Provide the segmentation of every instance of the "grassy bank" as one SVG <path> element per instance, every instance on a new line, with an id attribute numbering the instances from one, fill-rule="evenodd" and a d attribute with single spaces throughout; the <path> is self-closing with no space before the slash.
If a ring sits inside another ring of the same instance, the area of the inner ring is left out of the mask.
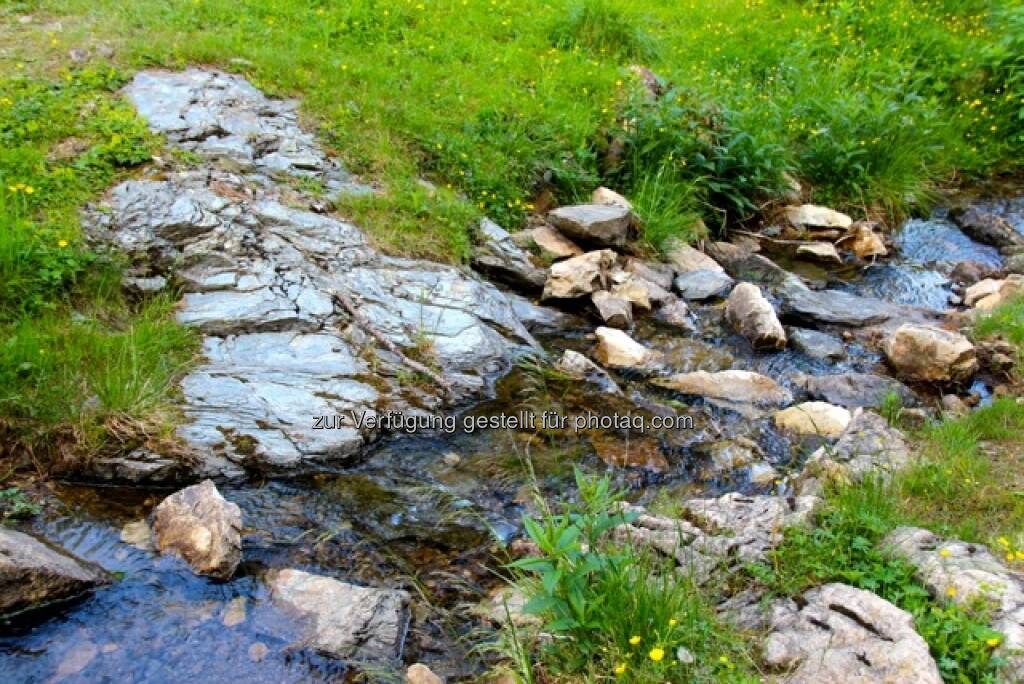
<path id="1" fill-rule="evenodd" d="M 0 378 L 0 426 L 6 455 L 31 461 L 42 471 L 59 462 L 166 438 L 171 420 L 170 397 L 175 379 L 196 351 L 194 335 L 173 323 L 170 297 L 129 300 L 121 290 L 121 260 L 115 255 L 96 252 L 84 244 L 80 226 L 81 206 L 139 163 L 146 161 L 158 146 L 134 111 L 114 93 L 125 78 L 113 68 L 87 68 L 48 75 L 23 64 L 0 80 Z"/>
<path id="2" fill-rule="evenodd" d="M 634 196 L 656 239 L 691 232 L 692 215 L 702 215 L 711 226 L 748 217 L 786 188 L 784 170 L 801 179 L 811 200 L 896 214 L 926 203 L 939 186 L 964 177 L 1015 167 L 1024 143 L 1022 56 L 1024 9 L 1010 0 L 878 0 L 805 2 L 730 0 L 715 3 L 585 0 L 537 4 L 510 0 L 356 0 L 344 3 L 313 0 L 197 0 L 190 2 L 89 0 L 17 2 L 11 14 L 32 12 L 62 20 L 59 31 L 16 26 L 33 58 L 59 63 L 71 47 L 115 46 L 117 62 L 126 67 L 211 63 L 244 73 L 272 93 L 300 96 L 327 140 L 352 168 L 390 190 L 375 203 L 345 207 L 390 250 L 453 260 L 465 257 L 472 212 L 485 212 L 511 229 L 538 205 L 572 199 L 603 182 Z M 645 99 L 632 64 L 647 65 L 662 78 L 663 96 L 656 104 Z M 436 193 L 416 183 L 421 176 L 434 181 Z"/>

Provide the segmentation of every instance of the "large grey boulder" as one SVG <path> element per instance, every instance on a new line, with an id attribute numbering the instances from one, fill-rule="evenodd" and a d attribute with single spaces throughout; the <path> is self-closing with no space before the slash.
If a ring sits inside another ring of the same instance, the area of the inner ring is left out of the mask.
<path id="1" fill-rule="evenodd" d="M 240 477 L 250 468 L 292 468 L 316 462 L 351 458 L 381 433 L 354 418 L 384 410 L 412 410 L 401 380 L 411 369 L 381 338 L 397 349 L 426 356 L 450 386 L 423 386 L 417 404 L 438 408 L 478 396 L 523 353 L 537 346 L 505 294 L 461 269 L 420 260 L 386 257 L 373 248 L 358 228 L 339 219 L 295 206 L 296 188 L 280 184 L 281 176 L 317 181 L 333 194 L 358 191 L 338 164 L 319 149 L 313 136 L 300 128 L 293 104 L 267 98 L 240 77 L 196 68 L 182 73 L 143 72 L 124 91 L 156 132 L 166 135 L 171 144 L 198 154 L 202 161 L 189 171 L 153 173 L 116 186 L 86 218 L 90 236 L 118 247 L 131 257 L 140 276 L 166 276 L 182 288 L 178 320 L 203 332 L 204 362 L 182 380 L 186 421 L 178 432 L 198 458 L 195 470 L 201 475 Z M 329 429 L 318 429 L 317 418 L 340 417 Z"/>
<path id="2" fill-rule="evenodd" d="M 883 551 L 912 565 L 918 578 L 938 600 L 968 607 L 984 604 L 991 617 L 990 627 L 1002 635 L 995 654 L 1007 660 L 1003 673 L 1007 682 L 1024 681 L 1024 574 L 1006 567 L 985 545 L 964 542 L 956 539 L 944 539 L 925 529 L 910 527 L 901 527 L 894 530 L 879 545 Z"/>
<path id="3" fill-rule="evenodd" d="M 787 327 L 786 331 L 788 340 L 791 347 L 804 354 L 813 358 L 831 361 L 844 359 L 847 355 L 846 348 L 843 342 L 834 336 L 818 331 L 795 327 Z"/>
<path id="4" fill-rule="evenodd" d="M 34 537 L 0 525 L 0 616 L 7 616 L 80 596 L 109 581 L 108 575 L 99 567 L 76 558 L 64 551 L 50 546 Z"/>
<path id="5" fill-rule="evenodd" d="M 961 334 L 926 325 L 903 324 L 886 338 L 882 347 L 888 362 L 900 376 L 910 380 L 936 382 L 962 382 L 968 379 L 977 371 L 979 366 L 975 349 L 969 340 Z"/>
<path id="6" fill-rule="evenodd" d="M 735 329 L 750 341 L 756 349 L 781 349 L 785 347 L 787 340 L 785 332 L 771 304 L 764 296 L 756 285 L 749 283 L 741 283 L 734 288 L 727 301 L 726 308 L 726 317 Z"/>
<path id="7" fill-rule="evenodd" d="M 872 298 L 860 296 L 837 290 L 812 290 L 794 280 L 787 280 L 778 288 L 777 293 L 782 300 L 782 314 L 820 324 L 831 324 L 858 327 L 879 324 L 899 317 L 901 313 L 900 307 Z"/>
<path id="8" fill-rule="evenodd" d="M 876 684 L 881 682 L 927 684 L 941 684 L 942 679 L 925 640 L 915 631 L 913 616 L 872 593 L 843 584 L 833 583 L 810 590 L 804 594 L 800 602 L 787 601 L 774 605 L 770 621 L 771 631 L 764 643 L 762 657 L 767 668 L 786 673 L 785 681 L 791 684 L 819 684 L 823 682 L 842 682 L 846 684 Z"/>
<path id="9" fill-rule="evenodd" d="M 395 663 L 400 659 L 410 617 L 409 610 L 410 597 L 406 592 L 362 587 L 294 569 L 285 569 L 272 574 L 270 581 L 272 597 L 275 602 L 296 614 L 307 623 L 306 644 L 332 657 L 370 663 Z"/>
<path id="10" fill-rule="evenodd" d="M 478 232 L 480 242 L 474 246 L 471 262 L 475 269 L 495 279 L 526 290 L 539 290 L 543 287 L 547 277 L 546 270 L 534 264 L 529 254 L 514 243 L 509 233 L 489 219 L 485 218 L 480 221 Z"/>
<path id="11" fill-rule="evenodd" d="M 548 213 L 548 219 L 554 227 L 571 238 L 595 245 L 613 247 L 621 247 L 625 245 L 632 221 L 632 214 L 629 208 L 619 205 L 595 204 L 585 204 L 557 208 Z"/>
<path id="12" fill-rule="evenodd" d="M 834 445 L 820 448 L 808 458 L 805 471 L 809 475 L 820 475 L 833 479 L 858 481 L 869 475 L 885 477 L 910 464 L 912 456 L 901 432 L 887 423 L 884 418 L 873 412 L 856 408 L 846 429 Z"/>
<path id="13" fill-rule="evenodd" d="M 233 575 L 241 559 L 241 512 L 239 507 L 223 498 L 211 480 L 185 488 L 167 497 L 153 511 L 153 542 L 160 553 L 176 555 L 186 560 L 196 573 L 226 579 Z"/>

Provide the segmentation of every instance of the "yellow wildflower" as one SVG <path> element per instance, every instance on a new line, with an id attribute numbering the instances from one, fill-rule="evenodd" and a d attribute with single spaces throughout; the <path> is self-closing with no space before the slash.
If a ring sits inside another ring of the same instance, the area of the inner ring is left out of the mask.
<path id="1" fill-rule="evenodd" d="M 32 194 L 34 193 L 34 189 L 32 186 L 26 185 L 23 190 L 24 193 L 28 194 Z"/>
<path id="2" fill-rule="evenodd" d="M 1009 547 L 1010 543 L 1008 539 L 1004 536 L 1000 536 L 997 540 L 997 543 L 1004 547 Z"/>
<path id="3" fill-rule="evenodd" d="M 672 617 L 669 621 L 669 626 L 673 627 L 677 625 L 678 624 L 678 620 Z"/>
<path id="4" fill-rule="evenodd" d="M 1021 560 L 1024 561 L 1024 551 L 1019 550 L 1015 552 L 1015 556 L 1017 560 Z"/>
<path id="5" fill-rule="evenodd" d="M 651 649 L 648 655 L 651 660 L 655 662 L 660 662 L 664 657 L 665 653 L 663 649 L 657 647 L 652 649 Z"/>
<path id="6" fill-rule="evenodd" d="M 950 557 L 951 553 L 951 551 L 947 548 L 943 548 L 939 551 L 939 555 L 944 558 L 946 558 Z"/>
<path id="7" fill-rule="evenodd" d="M 620 662 L 615 666 L 613 671 L 615 675 L 620 676 L 625 673 L 626 669 L 626 663 Z"/>
<path id="8" fill-rule="evenodd" d="M 68 241 L 64 239 L 62 239 L 58 241 L 58 247 L 63 248 L 68 246 Z"/>
<path id="9" fill-rule="evenodd" d="M 998 646 L 1000 643 L 1000 638 L 996 637 L 993 637 L 986 640 L 986 643 L 988 646 L 993 648 Z"/>
<path id="10" fill-rule="evenodd" d="M 629 638 L 629 644 L 634 646 L 638 645 L 641 641 L 641 637 L 637 635 L 635 635 Z"/>
<path id="11" fill-rule="evenodd" d="M 947 596 L 951 597 L 952 598 L 957 596 L 957 589 L 954 587 L 949 587 L 946 592 Z"/>

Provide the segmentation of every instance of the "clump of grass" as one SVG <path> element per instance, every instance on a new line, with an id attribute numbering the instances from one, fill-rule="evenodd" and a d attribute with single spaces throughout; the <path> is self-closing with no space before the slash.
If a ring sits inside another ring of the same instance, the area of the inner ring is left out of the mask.
<path id="1" fill-rule="evenodd" d="M 597 681 L 614 678 L 629 682 L 717 680 L 722 681 L 749 681 L 752 664 L 742 640 L 720 623 L 696 586 L 680 577 L 661 560 L 620 540 L 612 540 L 612 530 L 631 518 L 618 507 L 619 495 L 611 490 L 609 478 L 588 478 L 577 472 L 579 502 L 552 510 L 542 504 L 544 514 L 538 519 L 524 518 L 525 529 L 541 554 L 512 563 L 518 585 L 528 598 L 524 610 L 543 621 L 539 631 L 549 636 L 543 639 L 519 631 L 507 647 L 509 659 L 518 664 L 521 680 L 534 681 L 534 676 Z"/>
<path id="2" fill-rule="evenodd" d="M 619 3 L 608 0 L 576 0 L 570 6 L 565 18 L 559 21 L 551 32 L 551 42 L 555 47 L 568 50 L 581 49 L 596 55 L 606 55 L 621 59 L 646 60 L 656 55 L 654 39 L 642 28 L 638 19 Z"/>
<path id="3" fill-rule="evenodd" d="M 1019 360 L 1024 363 L 1024 296 L 1016 296 L 1002 303 L 989 313 L 982 316 L 976 321 L 974 328 L 974 336 L 981 339 L 996 337 L 1002 337 L 1017 347 Z"/>
<path id="4" fill-rule="evenodd" d="M 693 185 L 675 178 L 669 168 L 663 167 L 654 172 L 642 175 L 632 188 L 630 198 L 636 214 L 642 222 L 643 238 L 655 249 L 660 250 L 669 242 L 674 239 L 690 243 L 705 237 L 700 212 L 696 210 L 696 201 Z"/>

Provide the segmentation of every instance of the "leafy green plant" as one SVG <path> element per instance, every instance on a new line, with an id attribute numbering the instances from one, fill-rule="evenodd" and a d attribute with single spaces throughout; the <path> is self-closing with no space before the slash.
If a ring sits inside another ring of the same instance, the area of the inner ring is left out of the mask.
<path id="1" fill-rule="evenodd" d="M 33 517 L 41 512 L 40 506 L 31 501 L 25 493 L 17 487 L 8 487 L 0 491 L 0 517 L 4 522 L 21 520 Z"/>
<path id="2" fill-rule="evenodd" d="M 691 582 L 678 576 L 670 564 L 636 548 L 623 538 L 616 539 L 612 530 L 634 518 L 619 505 L 620 494 L 611 489 L 609 478 L 587 478 L 577 470 L 578 503 L 564 505 L 556 513 L 545 507 L 541 519 L 524 518 L 526 531 L 541 553 L 515 562 L 510 566 L 528 599 L 523 611 L 541 619 L 540 631 L 552 637 L 538 644 L 523 644 L 528 637 L 523 633 L 508 655 L 522 663 L 522 652 L 537 652 L 542 668 L 553 676 L 584 676 L 589 681 L 617 676 L 629 682 L 706 680 L 749 681 L 750 661 L 741 641 L 722 625 Z"/>
<path id="3" fill-rule="evenodd" d="M 895 427 L 899 425 L 903 410 L 903 400 L 899 393 L 894 390 L 887 393 L 883 398 L 879 406 L 879 412 L 886 420 L 890 425 Z"/>

